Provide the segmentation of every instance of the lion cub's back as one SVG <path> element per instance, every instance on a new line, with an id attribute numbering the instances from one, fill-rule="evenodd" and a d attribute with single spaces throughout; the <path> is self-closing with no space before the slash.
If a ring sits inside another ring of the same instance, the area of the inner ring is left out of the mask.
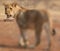
<path id="1" fill-rule="evenodd" d="M 25 17 L 27 21 L 33 23 L 39 20 L 40 19 L 42 19 L 42 17 L 41 13 L 37 10 L 27 10 L 24 14 Z"/>

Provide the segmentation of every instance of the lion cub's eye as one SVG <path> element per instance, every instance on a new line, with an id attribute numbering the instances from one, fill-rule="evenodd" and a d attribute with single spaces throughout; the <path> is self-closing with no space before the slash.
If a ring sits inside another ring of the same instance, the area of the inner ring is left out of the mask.
<path id="1" fill-rule="evenodd" d="M 11 8 L 10 8 L 11 10 L 13 9 Z"/>

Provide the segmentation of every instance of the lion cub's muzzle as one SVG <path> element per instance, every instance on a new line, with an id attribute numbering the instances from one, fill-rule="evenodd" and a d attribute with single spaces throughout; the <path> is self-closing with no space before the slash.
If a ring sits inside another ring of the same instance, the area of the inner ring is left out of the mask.
<path id="1" fill-rule="evenodd" d="M 8 18 L 12 17 L 12 15 L 7 15 L 7 19 Z"/>
<path id="2" fill-rule="evenodd" d="M 14 17 L 13 19 L 12 15 L 7 15 L 9 14 L 5 13 L 7 17 L 3 20 L 6 21 L 13 21 Z"/>

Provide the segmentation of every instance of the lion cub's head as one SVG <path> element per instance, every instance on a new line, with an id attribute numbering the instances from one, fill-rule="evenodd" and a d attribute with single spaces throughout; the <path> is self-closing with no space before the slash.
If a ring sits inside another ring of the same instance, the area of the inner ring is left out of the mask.
<path id="1" fill-rule="evenodd" d="M 17 3 L 12 3 L 10 4 L 4 4 L 5 8 L 5 13 L 7 16 L 8 17 L 13 17 L 16 13 L 17 15 L 18 11 L 20 11 L 24 10 L 24 8 L 19 6 Z"/>

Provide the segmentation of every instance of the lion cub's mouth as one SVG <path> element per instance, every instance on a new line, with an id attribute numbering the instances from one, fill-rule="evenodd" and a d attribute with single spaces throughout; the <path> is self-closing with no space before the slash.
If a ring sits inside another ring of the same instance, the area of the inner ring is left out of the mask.
<path id="1" fill-rule="evenodd" d="M 12 17 L 12 15 L 7 15 L 7 19 L 8 18 Z"/>

